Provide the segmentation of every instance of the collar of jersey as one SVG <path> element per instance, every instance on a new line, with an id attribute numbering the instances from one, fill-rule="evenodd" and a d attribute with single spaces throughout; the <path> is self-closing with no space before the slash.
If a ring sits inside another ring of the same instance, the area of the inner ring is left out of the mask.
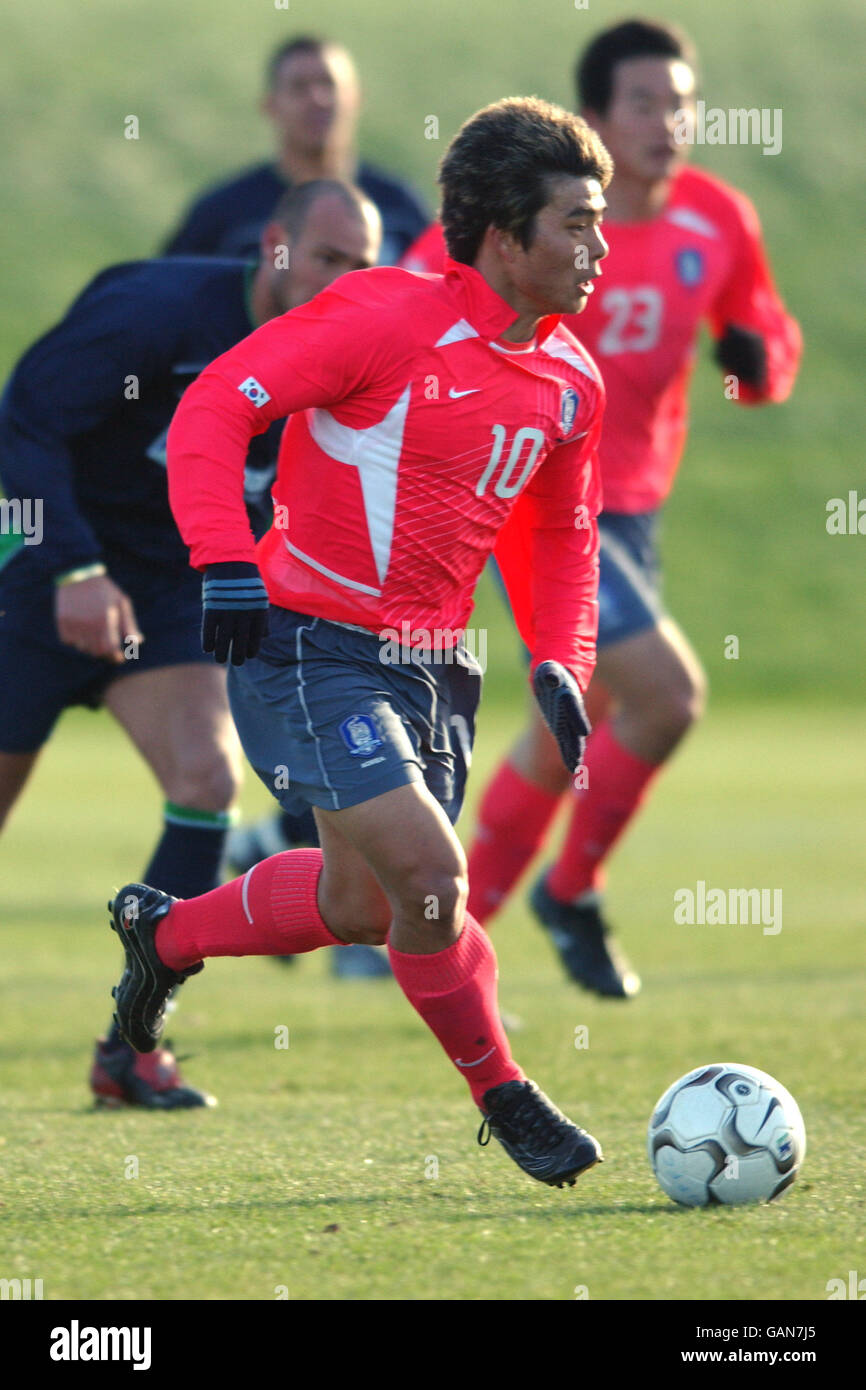
<path id="1" fill-rule="evenodd" d="M 464 316 L 482 337 L 492 340 L 499 338 L 519 317 L 508 303 L 496 293 L 480 273 L 473 267 L 445 256 L 445 279 L 457 296 L 463 300 L 465 307 Z M 535 346 L 540 346 L 559 324 L 562 316 L 558 314 L 543 316 L 538 322 L 534 336 Z"/>

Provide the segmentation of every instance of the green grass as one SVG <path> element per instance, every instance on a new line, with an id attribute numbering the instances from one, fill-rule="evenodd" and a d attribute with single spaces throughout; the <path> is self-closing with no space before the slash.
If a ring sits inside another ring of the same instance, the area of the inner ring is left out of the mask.
<path id="1" fill-rule="evenodd" d="M 514 1049 L 526 1070 L 603 1141 L 609 1159 L 570 1192 L 550 1192 L 517 1172 L 497 1146 L 476 1149 L 474 1112 L 459 1078 L 392 983 L 334 983 L 320 954 L 288 970 L 265 960 L 215 961 L 190 986 L 172 1027 L 191 1079 L 219 1094 L 218 1111 L 192 1114 L 91 1113 L 84 1081 L 92 1038 L 106 1019 L 118 961 L 100 908 L 110 886 L 138 873 L 156 810 L 156 796 L 107 718 L 77 713 L 66 718 L 0 848 L 4 895 L 0 1267 L 5 1277 L 43 1278 L 46 1298 L 269 1300 L 284 1285 L 292 1299 L 572 1299 L 579 1284 L 595 1299 L 824 1299 L 827 1281 L 863 1266 L 866 1215 L 861 1155 L 866 1138 L 860 1072 L 864 1016 L 859 819 L 864 779 L 846 751 L 866 737 L 866 718 L 840 714 L 832 738 L 816 750 L 813 713 L 782 707 L 714 714 L 680 756 L 616 861 L 610 902 L 646 987 L 628 1006 L 594 1000 L 565 983 L 548 947 L 518 898 L 495 927 L 503 1004 L 526 1021 Z M 771 1208 L 689 1211 L 677 1208 L 657 1189 L 644 1155 L 645 1126 L 653 1103 L 673 1078 L 712 1059 L 743 1061 L 777 1074 L 799 1100 L 810 1140 L 805 1170 L 793 1189 Z M 766 937 L 759 927 L 680 927 L 673 924 L 673 893 L 701 878 L 711 885 L 782 888 L 782 932 Z M 483 718 L 475 789 L 516 726 L 494 697 Z M 274 1048 L 274 1029 L 289 1027 L 289 1049 Z M 573 1046 L 578 1024 L 589 1028 L 589 1049 Z"/>
<path id="2" fill-rule="evenodd" d="M 643 12 L 681 19 L 699 44 L 709 104 L 782 107 L 785 144 L 775 159 L 751 149 L 704 148 L 701 162 L 747 191 L 760 210 L 777 279 L 805 331 L 805 365 L 790 405 L 755 412 L 731 408 L 705 355 L 694 378 L 692 435 L 666 522 L 667 595 L 712 677 L 712 712 L 666 776 L 613 865 L 610 905 L 646 983 L 642 996 L 620 1008 L 572 990 L 518 899 L 495 927 L 504 1005 L 526 1019 L 514 1046 L 527 1071 L 603 1140 L 609 1161 L 568 1193 L 548 1192 L 516 1172 L 498 1148 L 475 1149 L 473 1112 L 459 1080 L 393 985 L 333 984 L 320 956 L 287 971 L 266 961 L 214 962 L 189 988 L 174 1030 L 191 1079 L 220 1095 L 219 1110 L 199 1115 L 91 1114 L 84 1082 L 93 1038 L 107 1020 L 117 964 L 100 908 L 110 887 L 140 872 L 156 829 L 157 792 L 106 718 L 67 716 L 0 844 L 2 1027 L 0 1031 L 0 1277 L 43 1278 L 46 1298 L 272 1299 L 280 1285 L 295 1299 L 571 1299 L 582 1284 L 593 1299 L 824 1299 L 827 1281 L 864 1268 L 862 852 L 862 537 L 826 535 L 826 500 L 862 486 L 862 85 L 863 7 L 852 0 L 709 4 L 645 0 Z M 412 177 L 433 203 L 435 168 L 450 134 L 472 109 L 506 94 L 531 91 L 569 103 L 571 58 L 589 35 L 625 11 L 604 0 L 578 11 L 565 0 L 444 0 L 433 6 L 294 0 L 289 13 L 233 0 L 153 0 L 146 6 L 44 0 L 6 15 L 0 66 L 7 115 L 0 167 L 6 198 L 0 234 L 0 372 L 4 372 L 103 264 L 150 254 L 197 189 L 269 148 L 253 106 L 263 55 L 287 33 L 316 28 L 342 36 L 357 55 L 367 92 L 362 153 Z M 643 1155 L 644 1126 L 657 1095 L 687 1068 L 712 1059 L 747 1061 L 779 1076 L 801 1102 L 811 1146 L 802 1178 L 774 1207 L 686 1213 L 659 1193 Z M 509 623 L 485 580 L 475 623 L 488 629 L 490 672 L 472 794 L 518 727 L 525 679 Z M 696 884 L 783 888 L 784 929 L 675 927 L 672 894 Z M 141 139 L 123 140 L 126 115 L 139 116 Z M 424 140 L 427 115 L 439 116 L 441 140 Z M 279 1024 L 291 1030 L 287 1052 L 272 1045 Z M 579 1024 L 589 1027 L 589 1050 L 572 1046 Z M 740 638 L 739 659 L 725 660 L 727 636 Z M 248 788 L 248 810 L 265 805 L 264 792 Z"/>

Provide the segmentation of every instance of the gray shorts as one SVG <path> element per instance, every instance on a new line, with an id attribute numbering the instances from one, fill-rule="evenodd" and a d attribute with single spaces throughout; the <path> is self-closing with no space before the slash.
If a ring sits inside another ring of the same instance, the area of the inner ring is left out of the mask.
<path id="1" fill-rule="evenodd" d="M 482 668 L 462 645 L 448 652 L 411 653 L 401 648 L 404 659 L 392 662 L 393 644 L 381 641 L 378 634 L 271 606 L 268 634 L 256 658 L 228 671 L 230 706 L 245 752 L 254 770 L 286 811 L 296 814 L 308 803 L 329 810 L 343 809 L 421 779 L 454 824 L 461 809 L 474 736 L 475 715 L 481 692 Z"/>

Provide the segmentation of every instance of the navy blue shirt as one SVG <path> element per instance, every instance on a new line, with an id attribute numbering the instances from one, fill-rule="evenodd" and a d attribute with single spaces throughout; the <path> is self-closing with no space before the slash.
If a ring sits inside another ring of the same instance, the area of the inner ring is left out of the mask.
<path id="1" fill-rule="evenodd" d="M 245 294 L 251 268 L 240 261 L 182 258 L 128 263 L 112 267 L 97 276 L 72 305 L 63 320 L 27 351 L 16 368 L 0 403 L 0 478 L 8 498 L 43 499 L 42 543 L 20 547 L 3 568 L 3 582 L 27 586 L 44 584 L 46 578 L 101 559 L 120 584 L 124 575 L 157 565 L 162 572 L 188 573 L 188 551 L 177 530 L 168 504 L 165 437 L 181 393 L 206 364 L 253 331 Z M 247 480 L 261 479 L 267 496 L 282 426 L 278 423 L 252 442 Z"/>
<path id="2" fill-rule="evenodd" d="M 277 202 L 290 184 L 272 163 L 266 163 L 252 168 L 206 192 L 194 202 L 182 224 L 163 249 L 165 255 L 221 255 L 258 259 L 260 233 L 272 215 Z M 376 205 L 382 218 L 383 240 L 379 264 L 394 264 L 428 225 L 431 220 L 422 202 L 407 184 L 393 179 L 369 165 L 360 164 L 354 181 Z"/>

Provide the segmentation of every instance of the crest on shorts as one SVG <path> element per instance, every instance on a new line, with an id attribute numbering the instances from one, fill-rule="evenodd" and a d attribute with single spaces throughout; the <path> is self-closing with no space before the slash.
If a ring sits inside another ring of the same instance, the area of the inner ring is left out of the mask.
<path id="1" fill-rule="evenodd" d="M 350 754 L 354 756 L 366 756 L 382 745 L 383 741 L 378 735 L 373 719 L 367 715 L 357 714 L 349 717 L 340 724 L 339 731 Z"/>
<path id="2" fill-rule="evenodd" d="M 703 281 L 705 272 L 704 257 L 701 251 L 695 248 L 687 248 L 677 252 L 676 259 L 676 272 L 682 284 L 689 288 L 695 287 Z"/>
<path id="3" fill-rule="evenodd" d="M 576 390 L 570 387 L 563 390 L 561 400 L 561 419 L 560 426 L 563 437 L 567 437 L 571 432 L 576 418 L 579 400 Z"/>

